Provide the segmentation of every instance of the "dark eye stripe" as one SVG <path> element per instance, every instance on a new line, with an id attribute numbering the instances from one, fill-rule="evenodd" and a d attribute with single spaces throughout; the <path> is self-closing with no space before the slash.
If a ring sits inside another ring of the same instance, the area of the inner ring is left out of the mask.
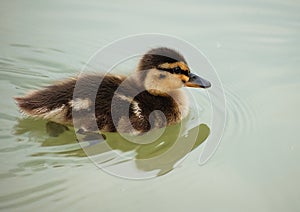
<path id="1" fill-rule="evenodd" d="M 173 68 L 174 73 L 176 74 L 180 74 L 182 70 L 178 67 L 174 67 L 176 68 Z"/>
<path id="2" fill-rule="evenodd" d="M 167 68 L 158 68 L 159 70 L 168 72 L 172 74 L 182 74 L 189 77 L 189 71 L 180 69 L 180 67 L 175 67 L 177 68 L 169 68 L 171 69 Z"/>

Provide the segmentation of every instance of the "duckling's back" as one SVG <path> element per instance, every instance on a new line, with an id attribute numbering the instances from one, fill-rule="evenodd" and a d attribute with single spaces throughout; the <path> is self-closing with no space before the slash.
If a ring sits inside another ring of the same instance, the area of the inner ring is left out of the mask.
<path id="1" fill-rule="evenodd" d="M 111 110 L 108 106 L 115 91 L 124 79 L 123 77 L 110 75 L 106 76 L 95 74 L 82 75 L 80 78 L 73 78 L 62 81 L 46 87 L 43 89 L 32 92 L 22 97 L 16 97 L 15 99 L 22 112 L 30 116 L 42 118 L 63 124 L 72 124 L 72 109 L 74 116 L 74 112 L 80 117 L 84 116 L 88 117 L 95 108 L 95 104 L 96 94 L 98 100 L 101 99 L 99 107 L 103 110 L 102 112 L 106 113 Z M 90 128 L 87 125 L 86 128 Z M 101 86 L 99 86 L 101 82 Z"/>

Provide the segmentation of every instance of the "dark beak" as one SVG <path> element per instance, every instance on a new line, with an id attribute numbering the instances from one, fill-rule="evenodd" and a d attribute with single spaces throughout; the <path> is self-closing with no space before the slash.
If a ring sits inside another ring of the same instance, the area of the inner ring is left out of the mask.
<path id="1" fill-rule="evenodd" d="M 185 86 L 190 87 L 203 88 L 207 88 L 211 87 L 211 83 L 208 81 L 194 74 L 190 73 L 190 77 L 188 82 L 185 83 Z"/>

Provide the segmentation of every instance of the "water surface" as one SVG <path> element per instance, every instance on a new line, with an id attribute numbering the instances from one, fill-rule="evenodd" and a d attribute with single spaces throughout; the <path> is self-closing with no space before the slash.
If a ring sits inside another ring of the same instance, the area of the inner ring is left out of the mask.
<path id="1" fill-rule="evenodd" d="M 84 209 L 102 211 L 184 211 L 299 211 L 299 181 L 300 175 L 298 134 L 299 130 L 299 70 L 300 4 L 296 1 L 254 1 L 248 2 L 232 0 L 215 3 L 210 1 L 146 2 L 134 1 L 130 3 L 103 1 L 60 1 L 42 2 L 32 0 L 28 1 L 2 1 L 0 9 L 0 48 L 0 93 L 2 98 L 0 117 L 0 160 L 0 209 L 13 211 L 60 210 L 74 211 Z M 49 136 L 45 121 L 26 119 L 20 114 L 12 98 L 55 81 L 76 74 L 97 49 L 121 37 L 142 32 L 154 32 L 174 35 L 189 41 L 206 54 L 216 69 L 225 89 L 227 109 L 226 127 L 220 147 L 212 159 L 202 167 L 197 164 L 202 145 L 193 150 L 179 167 L 167 174 L 151 180 L 139 181 L 121 179 L 101 171 L 90 161 L 80 149 L 71 129 L 56 137 Z"/>

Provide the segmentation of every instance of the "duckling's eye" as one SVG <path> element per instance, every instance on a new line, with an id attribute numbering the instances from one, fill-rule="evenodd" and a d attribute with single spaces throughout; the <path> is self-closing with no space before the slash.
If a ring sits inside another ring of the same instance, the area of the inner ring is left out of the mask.
<path id="1" fill-rule="evenodd" d="M 173 70 L 175 74 L 180 74 L 181 72 L 181 71 L 180 67 L 175 67 Z"/>

